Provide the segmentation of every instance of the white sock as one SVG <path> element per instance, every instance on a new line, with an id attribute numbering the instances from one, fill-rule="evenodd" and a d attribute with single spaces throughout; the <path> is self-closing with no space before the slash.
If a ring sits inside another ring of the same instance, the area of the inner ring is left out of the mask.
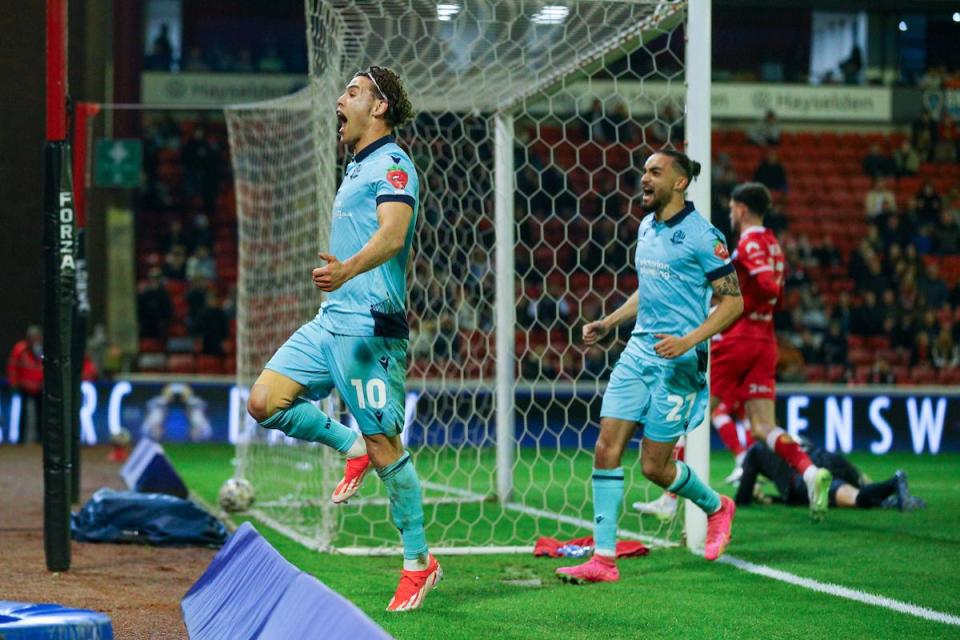
<path id="1" fill-rule="evenodd" d="M 346 456 L 349 459 L 355 458 L 367 454 L 365 440 L 362 435 L 357 437 L 355 441 L 347 451 Z"/>
<path id="2" fill-rule="evenodd" d="M 746 451 L 743 451 L 735 456 L 735 468 L 741 468 L 746 455 Z"/>
<path id="3" fill-rule="evenodd" d="M 781 435 L 785 435 L 786 432 L 780 427 L 774 427 L 768 434 L 766 438 L 766 443 L 768 447 L 771 451 L 775 451 L 775 444 Z"/>
<path id="4" fill-rule="evenodd" d="M 810 465 L 804 472 L 803 475 L 803 479 L 808 488 L 812 490 L 812 489 L 816 474 L 820 469 L 814 465 Z"/>
<path id="5" fill-rule="evenodd" d="M 593 554 L 612 560 L 616 560 L 616 553 L 614 549 L 614 551 L 603 549 L 596 548 Z"/>
<path id="6" fill-rule="evenodd" d="M 429 565 L 429 556 L 425 555 L 414 559 L 404 559 L 403 564 L 403 569 L 407 571 L 419 571 L 426 570 Z"/>

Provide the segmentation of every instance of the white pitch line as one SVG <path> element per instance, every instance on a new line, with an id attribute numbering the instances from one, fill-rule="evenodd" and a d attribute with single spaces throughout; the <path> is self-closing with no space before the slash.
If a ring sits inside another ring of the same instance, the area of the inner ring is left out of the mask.
<path id="1" fill-rule="evenodd" d="M 733 556 L 723 556 L 716 561 L 751 573 L 823 593 L 851 600 L 896 611 L 924 619 L 950 625 L 960 626 L 960 617 L 901 601 L 833 584 L 821 582 L 762 565 L 755 564 Z"/>
<path id="2" fill-rule="evenodd" d="M 503 505 L 505 509 L 536 517 L 543 518 L 592 530 L 593 521 L 560 514 L 550 511 L 530 507 L 520 503 L 511 502 Z M 617 529 L 617 537 L 641 541 L 653 547 L 668 547 L 677 546 L 677 543 L 661 538 L 622 529 Z M 451 493 L 475 500 L 485 500 L 487 496 L 466 490 L 441 484 L 429 482 L 421 482 L 424 488 Z"/>

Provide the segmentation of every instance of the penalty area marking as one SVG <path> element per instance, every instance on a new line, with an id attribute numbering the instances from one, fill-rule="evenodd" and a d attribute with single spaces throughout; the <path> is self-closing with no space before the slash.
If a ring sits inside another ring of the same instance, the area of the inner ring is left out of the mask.
<path id="1" fill-rule="evenodd" d="M 939 623 L 960 626 L 960 617 L 901 601 L 833 584 L 802 577 L 763 565 L 755 564 L 733 556 L 722 556 L 716 562 L 727 564 L 747 572 L 826 594 L 892 610 Z"/>

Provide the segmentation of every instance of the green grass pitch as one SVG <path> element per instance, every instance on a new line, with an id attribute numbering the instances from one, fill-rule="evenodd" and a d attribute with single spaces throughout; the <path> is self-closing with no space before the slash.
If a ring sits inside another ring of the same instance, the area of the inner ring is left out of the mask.
<path id="1" fill-rule="evenodd" d="M 552 572 L 567 561 L 511 555 L 441 557 L 445 578 L 420 611 L 395 616 L 384 611 L 399 574 L 398 558 L 368 558 L 316 553 L 255 522 L 259 530 L 287 559 L 354 602 L 389 633 L 400 639 L 440 636 L 447 640 L 462 638 L 622 638 L 683 636 L 698 638 L 960 638 L 960 628 L 833 596 L 750 574 L 728 565 L 709 563 L 681 548 L 654 551 L 647 557 L 622 561 L 620 583 L 577 587 L 561 584 Z M 897 467 L 908 471 L 912 491 L 929 502 L 928 510 L 910 513 L 881 510 L 831 510 L 825 523 L 810 524 L 805 510 L 774 505 L 739 509 L 728 555 L 807 578 L 905 602 L 960 617 L 960 456 L 953 454 L 931 457 L 897 453 L 881 457 L 859 454 L 850 459 L 875 479 L 887 478 Z M 164 447 L 190 488 L 212 504 L 220 483 L 232 474 L 233 448 L 225 445 L 168 445 Z M 729 471 L 730 457 L 724 452 L 712 453 L 713 486 Z"/>

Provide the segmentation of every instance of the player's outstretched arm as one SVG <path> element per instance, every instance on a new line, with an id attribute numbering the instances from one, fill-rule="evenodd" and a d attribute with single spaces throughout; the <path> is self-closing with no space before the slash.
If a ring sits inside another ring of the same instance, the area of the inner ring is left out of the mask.
<path id="1" fill-rule="evenodd" d="M 738 278 L 735 271 L 732 271 L 712 282 L 714 297 L 720 299 L 714 310 L 701 325 L 686 335 L 681 337 L 658 334 L 654 336 L 661 340 L 654 345 L 655 352 L 662 357 L 669 359 L 678 357 L 696 345 L 708 339 L 730 326 L 741 314 L 743 310 L 743 299 L 740 291 Z"/>
<path id="2" fill-rule="evenodd" d="M 312 275 L 315 285 L 323 291 L 330 292 L 337 289 L 350 279 L 383 264 L 397 254 L 404 246 L 408 229 L 413 215 L 412 206 L 402 202 L 388 201 L 377 206 L 377 213 L 379 228 L 365 245 L 355 254 L 341 263 L 335 256 L 323 253 L 317 254 L 329 264 L 314 269 Z"/>
<path id="3" fill-rule="evenodd" d="M 582 330 L 582 334 L 583 340 L 586 345 L 592 345 L 603 339 L 609 332 L 612 329 L 624 322 L 635 318 L 638 310 L 639 292 L 635 291 L 627 300 L 627 301 L 611 314 L 599 320 L 591 322 L 585 325 Z"/>

